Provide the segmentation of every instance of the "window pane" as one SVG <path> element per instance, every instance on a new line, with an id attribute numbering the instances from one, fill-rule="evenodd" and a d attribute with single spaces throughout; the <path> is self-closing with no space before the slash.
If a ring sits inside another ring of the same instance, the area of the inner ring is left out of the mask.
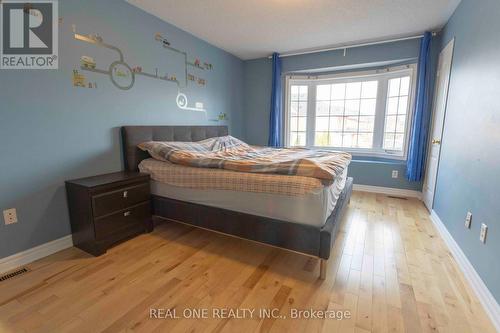
<path id="1" fill-rule="evenodd" d="M 315 128 L 316 132 L 321 131 L 328 131 L 329 127 L 329 117 L 316 117 L 316 126 Z"/>
<path id="2" fill-rule="evenodd" d="M 404 76 L 406 77 L 391 79 L 389 80 L 386 115 L 384 133 L 383 148 L 389 150 L 402 151 L 404 144 L 409 100 L 408 96 L 410 87 L 410 76 Z"/>
<path id="3" fill-rule="evenodd" d="M 367 81 L 362 83 L 362 93 L 361 97 L 364 98 L 376 98 L 377 96 L 378 81 Z"/>
<path id="4" fill-rule="evenodd" d="M 316 115 L 319 116 L 328 116 L 330 112 L 330 102 L 328 101 L 318 101 L 316 104 Z"/>
<path id="5" fill-rule="evenodd" d="M 327 132 L 316 132 L 315 137 L 315 146 L 328 146 L 329 144 L 329 133 Z"/>
<path id="6" fill-rule="evenodd" d="M 290 88 L 290 118 L 289 122 L 290 128 L 289 138 L 290 146 L 305 146 L 306 141 L 306 137 L 307 109 L 308 85 L 292 85 Z"/>
<path id="7" fill-rule="evenodd" d="M 291 86 L 291 100 L 294 101 L 298 100 L 299 92 L 299 87 L 297 86 Z"/>
<path id="8" fill-rule="evenodd" d="M 371 133 L 361 133 L 359 134 L 358 135 L 358 148 L 372 148 L 373 144 L 373 134 Z"/>
<path id="9" fill-rule="evenodd" d="M 400 88 L 400 78 L 395 78 L 397 79 L 390 79 L 389 82 L 389 97 L 399 96 Z"/>
<path id="10" fill-rule="evenodd" d="M 345 103 L 345 115 L 359 115 L 360 103 L 360 101 L 358 100 L 346 100 Z"/>
<path id="11" fill-rule="evenodd" d="M 400 133 L 404 133 L 405 132 L 405 128 L 406 116 L 404 115 L 398 115 L 397 118 L 396 132 Z"/>
<path id="12" fill-rule="evenodd" d="M 376 111 L 376 99 L 363 99 L 362 101 L 361 99 L 360 114 L 363 115 L 375 115 Z"/>
<path id="13" fill-rule="evenodd" d="M 330 130 L 341 132 L 343 129 L 343 121 L 344 117 L 339 116 L 335 116 L 330 118 Z"/>
<path id="14" fill-rule="evenodd" d="M 298 120 L 298 131 L 304 131 L 304 132 L 306 131 L 306 127 L 307 117 L 299 117 Z"/>
<path id="15" fill-rule="evenodd" d="M 308 86 L 304 85 L 291 85 L 290 88 L 290 114 L 289 123 L 290 129 L 289 138 L 290 146 L 305 146 L 306 140 L 307 104 Z"/>
<path id="16" fill-rule="evenodd" d="M 298 115 L 301 116 L 306 116 L 307 114 L 307 102 L 299 102 L 298 105 Z"/>
<path id="17" fill-rule="evenodd" d="M 346 85 L 344 84 L 333 84 L 332 87 L 332 100 L 343 100 L 345 97 L 345 93 Z"/>
<path id="18" fill-rule="evenodd" d="M 329 101 L 330 99 L 330 97 L 331 85 L 319 85 L 317 86 L 317 90 L 316 99 L 318 100 L 325 101 Z"/>
<path id="19" fill-rule="evenodd" d="M 403 148 L 404 139 L 404 135 L 402 134 L 396 134 L 395 137 L 394 150 L 396 150 L 401 151 Z"/>
<path id="20" fill-rule="evenodd" d="M 408 97 L 400 97 L 399 100 L 398 110 L 398 114 L 406 114 L 407 110 L 408 102 Z"/>
<path id="21" fill-rule="evenodd" d="M 400 95 L 401 96 L 409 95 L 409 93 L 410 77 L 408 76 L 401 78 Z"/>
<path id="22" fill-rule="evenodd" d="M 293 132 L 298 130 L 298 117 L 291 117 L 290 120 L 290 131 L 292 131 Z"/>
<path id="23" fill-rule="evenodd" d="M 393 115 L 397 114 L 398 110 L 398 97 L 388 98 L 387 110 L 387 114 L 389 115 Z"/>
<path id="24" fill-rule="evenodd" d="M 361 94 L 361 82 L 354 82 L 352 83 L 348 83 L 346 86 L 346 99 L 359 99 Z"/>
<path id="25" fill-rule="evenodd" d="M 316 96 L 315 145 L 319 146 L 352 147 L 358 147 L 369 148 L 373 146 L 374 129 L 377 104 L 377 99 L 378 81 L 372 80 L 370 81 L 364 81 L 334 84 L 330 85 L 321 84 L 316 87 Z M 362 141 L 358 141 L 358 131 L 361 132 Z M 331 92 L 327 91 L 330 86 Z M 325 134 L 329 130 L 329 135 Z M 395 111 L 397 114 L 397 105 Z"/>
<path id="26" fill-rule="evenodd" d="M 337 132 L 330 132 L 330 140 L 329 145 L 333 147 L 342 147 L 342 134 Z"/>
<path id="27" fill-rule="evenodd" d="M 331 115 L 343 115 L 344 113 L 344 106 L 345 102 L 343 100 L 341 101 L 333 101 L 331 104 Z"/>
<path id="28" fill-rule="evenodd" d="M 388 132 L 392 133 L 396 131 L 396 117 L 398 116 L 392 115 L 386 117 L 385 130 L 386 134 Z"/>
<path id="29" fill-rule="evenodd" d="M 373 132 L 374 128 L 375 118 L 374 116 L 360 116 L 359 119 L 359 132 Z"/>
<path id="30" fill-rule="evenodd" d="M 394 148 L 394 139 L 395 135 L 394 134 L 390 134 L 386 133 L 384 137 L 384 143 L 383 148 L 389 150 L 393 150 Z"/>
<path id="31" fill-rule="evenodd" d="M 344 117 L 344 131 L 351 132 L 357 132 L 358 128 L 358 117 L 356 116 L 352 116 L 348 117 Z"/>
<path id="32" fill-rule="evenodd" d="M 305 132 L 292 132 L 290 138 L 290 145 L 293 146 L 305 146 L 305 141 L 306 135 L 305 137 Z"/>
<path id="33" fill-rule="evenodd" d="M 300 146 L 305 146 L 306 142 L 306 133 L 304 132 L 299 132 L 298 135 L 298 141 Z"/>
<path id="34" fill-rule="evenodd" d="M 308 86 L 300 86 L 299 89 L 299 99 L 302 101 L 307 100 L 308 96 Z"/>
<path id="35" fill-rule="evenodd" d="M 344 147 L 349 147 L 349 148 L 358 146 L 357 145 L 357 134 L 356 134 L 346 133 L 348 134 L 343 134 L 343 138 L 342 145 Z"/>
<path id="36" fill-rule="evenodd" d="M 298 103 L 296 102 L 291 102 L 290 106 L 290 110 L 291 116 L 297 116 L 298 114 Z"/>

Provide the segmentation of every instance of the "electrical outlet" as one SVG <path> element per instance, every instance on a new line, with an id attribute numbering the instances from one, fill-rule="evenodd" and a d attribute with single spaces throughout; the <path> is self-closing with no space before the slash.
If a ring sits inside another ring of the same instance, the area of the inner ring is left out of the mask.
<path id="1" fill-rule="evenodd" d="M 469 229 L 471 228 L 472 217 L 472 213 L 471 212 L 467 212 L 467 213 L 465 221 L 465 227 Z"/>
<path id="2" fill-rule="evenodd" d="M 483 243 L 487 242 L 486 241 L 488 226 L 486 224 L 482 223 L 481 225 L 480 236 L 480 241 Z"/>
<path id="3" fill-rule="evenodd" d="M 398 170 L 392 170 L 392 178 L 398 178 Z"/>
<path id="4" fill-rule="evenodd" d="M 17 213 L 15 208 L 11 208 L 13 209 L 8 209 L 3 211 L 4 221 L 5 221 L 5 225 L 13 224 L 18 222 L 17 217 Z"/>

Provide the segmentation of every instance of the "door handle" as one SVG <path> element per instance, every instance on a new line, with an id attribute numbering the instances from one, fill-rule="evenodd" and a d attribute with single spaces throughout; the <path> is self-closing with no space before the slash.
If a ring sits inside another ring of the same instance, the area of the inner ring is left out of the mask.
<path id="1" fill-rule="evenodd" d="M 440 145 L 441 144 L 441 140 L 437 139 L 433 139 L 432 142 L 432 144 L 439 144 Z"/>

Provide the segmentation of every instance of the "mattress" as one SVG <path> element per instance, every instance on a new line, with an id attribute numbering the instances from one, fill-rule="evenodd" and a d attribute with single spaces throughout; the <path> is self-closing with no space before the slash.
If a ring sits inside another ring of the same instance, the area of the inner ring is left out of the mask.
<path id="1" fill-rule="evenodd" d="M 323 226 L 335 207 L 337 201 L 345 185 L 347 177 L 347 168 L 331 185 L 320 187 L 301 195 L 289 195 L 270 192 L 260 192 L 193 188 L 177 186 L 153 179 L 151 183 L 151 191 L 155 195 L 188 202 L 230 210 L 290 222 L 319 227 Z M 240 173 L 240 177 L 245 177 L 248 173 Z"/>
<path id="2" fill-rule="evenodd" d="M 150 158 L 142 161 L 139 166 L 139 171 L 150 174 L 152 179 L 160 182 L 179 187 L 196 189 L 215 190 L 229 190 L 241 192 L 246 192 L 269 193 L 287 195 L 301 195 L 321 191 L 323 187 L 323 183 L 318 179 L 310 177 L 292 175 L 270 174 L 243 172 L 213 168 L 206 168 L 185 166 L 176 164 L 166 161 L 161 161 Z"/>

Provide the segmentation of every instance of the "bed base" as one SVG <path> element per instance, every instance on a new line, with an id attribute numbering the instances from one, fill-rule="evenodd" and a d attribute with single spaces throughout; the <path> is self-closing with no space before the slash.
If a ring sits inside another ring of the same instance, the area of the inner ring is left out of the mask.
<path id="1" fill-rule="evenodd" d="M 233 236 L 281 248 L 320 259 L 320 279 L 326 279 L 327 264 L 339 227 L 340 223 L 351 197 L 353 183 L 352 178 L 348 178 L 344 189 L 339 196 L 336 206 L 323 227 L 317 227 L 289 222 L 208 206 L 153 195 L 153 214 L 157 217 Z"/>
<path id="2" fill-rule="evenodd" d="M 322 259 L 320 259 L 320 274 L 319 278 L 322 280 L 324 280 L 326 278 L 326 274 L 328 265 L 328 260 Z"/>

